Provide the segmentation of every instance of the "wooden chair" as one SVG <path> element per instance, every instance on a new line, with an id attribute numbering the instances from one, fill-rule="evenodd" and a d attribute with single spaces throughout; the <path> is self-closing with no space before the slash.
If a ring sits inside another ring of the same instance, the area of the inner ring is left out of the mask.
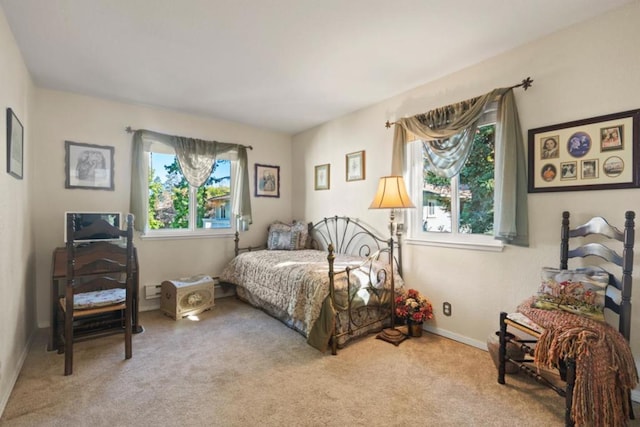
<path id="1" fill-rule="evenodd" d="M 77 219 L 74 214 L 67 214 L 67 268 L 65 294 L 59 300 L 59 316 L 64 325 L 60 332 L 58 353 L 65 352 L 65 376 L 73 373 L 73 342 L 118 333 L 124 333 L 125 343 L 125 358 L 130 359 L 132 354 L 133 276 L 134 255 L 133 246 L 133 214 L 128 214 L 126 220 L 126 230 L 122 230 L 102 220 L 98 220 L 90 226 L 78 230 L 76 223 Z M 126 247 L 122 248 L 115 243 L 104 241 L 78 244 L 75 239 L 97 235 L 103 238 L 115 239 L 124 238 Z M 125 264 L 99 255 L 100 253 L 113 254 L 115 249 L 125 252 Z"/>
<path id="2" fill-rule="evenodd" d="M 590 268 L 604 263 L 609 278 L 605 300 L 605 308 L 618 316 L 617 328 L 628 344 L 630 337 L 631 297 L 634 250 L 634 224 L 635 212 L 626 211 L 624 230 L 619 230 L 600 217 L 593 218 L 585 224 L 574 229 L 570 229 L 569 222 L 570 213 L 565 211 L 562 215 L 560 255 L 560 270 L 567 270 L 569 258 L 588 258 Z M 554 381 L 533 366 L 536 346 L 546 330 L 521 313 L 509 314 L 504 312 L 500 313 L 498 382 L 505 385 L 505 375 L 506 363 L 512 363 L 542 384 L 549 387 L 565 398 L 565 425 L 570 426 L 574 425 L 574 415 L 572 411 L 574 389 L 576 382 L 576 359 L 566 356 L 557 362 L 561 381 Z M 519 359 L 511 358 L 507 351 L 507 346 L 516 346 L 525 356 Z M 629 391 L 628 407 L 629 417 L 633 419 L 633 412 L 631 408 Z M 547 325 L 547 329 L 561 328 L 563 325 Z M 508 332 L 507 328 L 513 328 L 519 336 Z M 570 250 L 570 240 L 576 247 Z M 618 271 L 614 275 L 611 270 Z M 610 247 L 612 243 L 617 248 Z"/>

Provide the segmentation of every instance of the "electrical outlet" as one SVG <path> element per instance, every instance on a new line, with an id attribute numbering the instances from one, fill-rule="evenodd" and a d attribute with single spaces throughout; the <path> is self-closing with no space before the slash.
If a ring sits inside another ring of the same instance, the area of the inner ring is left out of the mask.
<path id="1" fill-rule="evenodd" d="M 451 316 L 452 312 L 452 308 L 451 303 L 447 302 L 444 302 L 443 305 L 443 314 L 446 316 Z"/>

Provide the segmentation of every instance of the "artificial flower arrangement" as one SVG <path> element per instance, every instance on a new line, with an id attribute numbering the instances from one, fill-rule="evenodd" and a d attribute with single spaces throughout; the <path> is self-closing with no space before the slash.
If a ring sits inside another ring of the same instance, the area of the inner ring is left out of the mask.
<path id="1" fill-rule="evenodd" d="M 403 294 L 397 296 L 395 300 L 396 314 L 399 318 L 416 323 L 422 323 L 433 318 L 433 307 L 429 300 L 423 296 L 415 289 L 409 289 Z"/>

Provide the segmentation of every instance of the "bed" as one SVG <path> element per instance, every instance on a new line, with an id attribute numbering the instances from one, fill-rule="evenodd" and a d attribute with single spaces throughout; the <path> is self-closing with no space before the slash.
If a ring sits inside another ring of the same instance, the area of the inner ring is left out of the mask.
<path id="1" fill-rule="evenodd" d="M 401 269 L 401 251 L 398 244 L 390 245 L 391 239 L 382 239 L 361 222 L 353 218 L 336 216 L 323 219 L 314 224 L 295 222 L 291 224 L 274 223 L 270 226 L 266 248 L 241 247 L 237 233 L 235 241 L 235 257 L 225 268 L 220 277 L 221 282 L 235 284 L 237 296 L 242 300 L 266 312 L 302 334 L 310 345 L 325 353 L 330 346 L 332 355 L 354 338 L 379 331 L 390 323 L 391 284 L 390 257 L 394 260 L 394 286 L 397 291 L 402 288 Z"/>

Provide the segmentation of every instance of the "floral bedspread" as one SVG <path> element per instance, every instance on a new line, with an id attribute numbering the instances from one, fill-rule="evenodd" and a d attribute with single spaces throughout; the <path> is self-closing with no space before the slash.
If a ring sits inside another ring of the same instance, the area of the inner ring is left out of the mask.
<path id="1" fill-rule="evenodd" d="M 315 250 L 299 250 L 295 251 L 277 250 L 262 250 L 242 253 L 231 261 L 221 275 L 220 281 L 236 284 L 240 297 L 250 294 L 249 302 L 270 312 L 279 311 L 291 320 L 288 324 L 307 336 L 320 315 L 325 299 L 330 295 L 329 285 L 327 252 Z M 337 254 L 334 263 L 334 273 L 344 271 L 347 266 L 353 269 L 350 274 L 352 303 L 360 305 L 377 299 L 367 288 L 382 289 L 382 284 L 376 286 L 378 271 L 383 269 L 388 272 L 388 265 L 381 261 L 370 262 L 363 264 L 364 258 Z M 334 284 L 335 294 L 334 308 L 338 310 L 345 309 L 348 297 L 346 293 L 347 286 L 346 273 L 335 274 Z M 402 279 L 396 273 L 395 280 L 396 289 L 402 286 Z M 389 273 L 380 277 L 387 277 L 384 288 L 390 288 Z"/>

